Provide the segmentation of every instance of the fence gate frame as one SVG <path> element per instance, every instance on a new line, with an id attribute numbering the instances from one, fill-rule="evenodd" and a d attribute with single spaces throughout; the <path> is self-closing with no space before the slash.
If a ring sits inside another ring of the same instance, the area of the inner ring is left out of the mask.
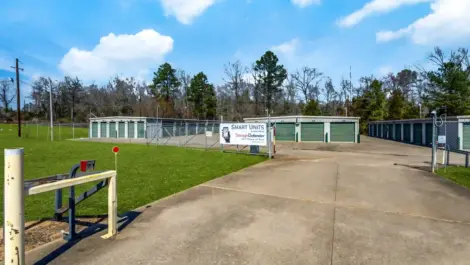
<path id="1" fill-rule="evenodd" d="M 4 149 L 5 160 L 4 169 L 4 213 L 4 249 L 5 253 L 4 260 L 12 264 L 25 265 L 25 230 L 24 197 L 30 195 L 51 191 L 100 180 L 108 180 L 108 230 L 107 234 L 102 236 L 104 240 L 112 237 L 117 234 L 117 172 L 113 170 L 106 171 L 99 173 L 72 178 L 59 180 L 50 178 L 41 179 L 36 181 L 28 181 L 28 185 L 25 185 L 24 176 L 24 148 L 16 149 Z"/>

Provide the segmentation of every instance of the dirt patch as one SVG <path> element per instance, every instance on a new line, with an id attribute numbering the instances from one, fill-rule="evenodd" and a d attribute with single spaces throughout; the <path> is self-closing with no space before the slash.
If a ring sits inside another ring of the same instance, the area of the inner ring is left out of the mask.
<path id="1" fill-rule="evenodd" d="M 68 223 L 64 220 L 65 221 L 44 220 L 39 221 L 29 222 L 25 224 L 25 251 L 28 251 L 61 238 L 63 238 L 63 234 L 62 231 L 68 231 Z M 103 222 L 105 219 L 102 217 L 92 217 L 88 218 L 77 218 L 76 231 L 78 233 L 91 226 Z M 0 261 L 3 261 L 4 257 L 4 248 L 3 229 L 0 229 L 0 235 L 1 239 L 0 246 Z"/>

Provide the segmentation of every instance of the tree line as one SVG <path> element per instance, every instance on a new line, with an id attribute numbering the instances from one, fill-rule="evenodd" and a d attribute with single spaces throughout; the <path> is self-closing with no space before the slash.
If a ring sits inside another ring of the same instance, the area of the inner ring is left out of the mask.
<path id="1" fill-rule="evenodd" d="M 336 88 L 332 80 L 317 68 L 306 66 L 288 73 L 286 67 L 280 63 L 278 57 L 271 51 L 266 52 L 250 66 L 244 66 L 238 61 L 227 63 L 224 67 L 223 85 L 215 85 L 210 82 L 204 72 L 192 75 L 167 63 L 162 64 L 154 74 L 150 85 L 130 77 L 126 78 L 115 76 L 106 85 L 86 84 L 77 77 L 66 76 L 63 80 L 53 80 L 49 77 L 40 77 L 32 82 L 28 102 L 23 107 L 23 118 L 27 120 L 34 119 L 49 119 L 50 101 L 52 97 L 52 114 L 55 120 L 66 122 L 87 122 L 89 117 L 100 116 L 147 116 L 167 118 L 192 118 L 214 120 L 223 116 L 224 120 L 241 121 L 246 117 L 273 115 L 292 115 L 355 116 L 361 118 L 361 130 L 365 133 L 367 121 L 428 117 L 430 111 L 435 109 L 450 116 L 470 114 L 470 65 L 467 49 L 461 48 L 446 54 L 437 46 L 428 56 L 431 70 L 416 66 L 380 77 L 372 75 L 360 77 L 356 85 L 348 79 L 342 78 Z M 13 82 L 0 82 L 1 119 L 14 119 L 15 113 L 11 108 L 14 92 Z"/>

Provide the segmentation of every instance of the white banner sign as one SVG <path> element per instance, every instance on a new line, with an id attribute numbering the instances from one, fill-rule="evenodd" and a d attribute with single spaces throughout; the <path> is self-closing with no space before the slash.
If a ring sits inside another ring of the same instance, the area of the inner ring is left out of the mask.
<path id="1" fill-rule="evenodd" d="M 267 127 L 265 123 L 221 123 L 220 126 L 220 143 L 224 145 L 250 145 L 267 146 Z"/>
<path id="2" fill-rule="evenodd" d="M 438 138 L 438 144 L 446 144 L 446 136 L 444 135 L 439 135 Z"/>

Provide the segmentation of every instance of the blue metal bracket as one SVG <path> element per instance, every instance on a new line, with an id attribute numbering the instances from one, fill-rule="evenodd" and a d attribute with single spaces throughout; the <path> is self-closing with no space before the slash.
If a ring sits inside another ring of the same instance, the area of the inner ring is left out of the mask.
<path id="1" fill-rule="evenodd" d="M 76 205 L 88 198 L 106 186 L 107 186 L 108 182 L 107 180 L 103 180 L 98 183 L 93 187 L 90 190 L 86 191 L 76 198 L 75 195 L 75 190 L 74 186 L 69 188 L 69 192 L 68 205 L 64 207 L 62 205 L 62 189 L 56 190 L 55 195 L 55 204 L 54 219 L 58 221 L 63 219 L 63 214 L 68 211 L 68 215 L 69 231 L 64 235 L 64 239 L 68 241 L 74 240 L 77 236 L 76 229 L 76 213 L 75 211 Z M 75 178 L 75 177 L 98 173 L 99 172 L 89 172 L 95 169 L 95 160 L 85 160 L 77 164 L 72 167 L 69 173 L 68 178 Z"/>

